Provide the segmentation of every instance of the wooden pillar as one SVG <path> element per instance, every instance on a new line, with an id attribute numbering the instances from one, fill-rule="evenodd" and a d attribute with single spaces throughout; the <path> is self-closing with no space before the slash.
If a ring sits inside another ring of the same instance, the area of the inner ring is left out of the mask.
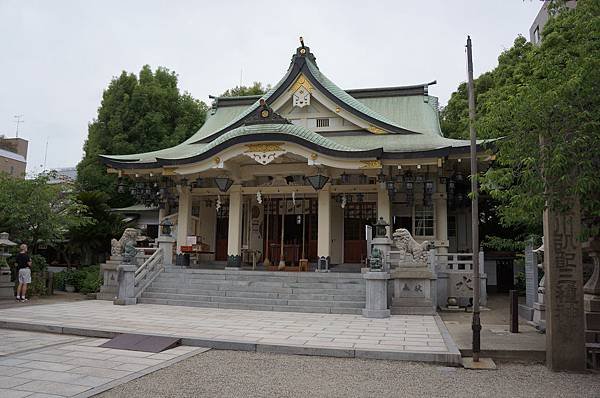
<path id="1" fill-rule="evenodd" d="M 178 210 L 177 233 L 177 246 L 176 250 L 178 254 L 181 253 L 181 246 L 186 245 L 186 241 L 189 231 L 191 223 L 192 209 L 192 197 L 188 187 L 184 187 L 179 190 L 179 203 Z"/>
<path id="2" fill-rule="evenodd" d="M 241 256 L 242 222 L 242 198 L 241 185 L 232 185 L 229 191 L 229 208 L 228 231 L 228 259 L 227 266 L 237 268 L 241 267 Z"/>
<path id="3" fill-rule="evenodd" d="M 331 186 L 328 182 L 318 193 L 318 230 L 317 253 L 318 257 L 330 257 L 331 231 L 331 194 L 330 190 Z"/>

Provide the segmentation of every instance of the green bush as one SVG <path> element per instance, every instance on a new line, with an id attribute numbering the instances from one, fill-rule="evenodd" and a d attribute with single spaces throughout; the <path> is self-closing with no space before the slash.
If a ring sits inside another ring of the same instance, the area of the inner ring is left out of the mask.
<path id="1" fill-rule="evenodd" d="M 64 271 L 59 271 L 61 272 L 54 273 L 53 276 L 53 286 L 54 290 L 59 290 L 63 291 L 65 290 L 65 286 L 66 272 Z"/>
<path id="2" fill-rule="evenodd" d="M 43 256 L 39 255 L 31 255 L 31 262 L 32 260 L 31 271 L 33 273 L 39 272 L 43 272 L 47 271 L 47 264 L 46 260 Z"/>
<path id="3" fill-rule="evenodd" d="M 46 277 L 46 272 L 32 272 L 31 277 L 31 282 L 27 288 L 27 296 L 40 296 L 47 295 L 46 280 L 45 275 Z"/>
<path id="4" fill-rule="evenodd" d="M 526 288 L 526 277 L 524 273 L 520 272 L 516 275 L 516 279 L 515 288 L 518 292 L 518 294 L 522 294 L 525 292 Z"/>
<path id="5" fill-rule="evenodd" d="M 81 268 L 76 270 L 74 269 L 69 269 L 55 274 L 55 281 L 62 280 L 59 282 L 55 282 L 55 286 L 60 286 L 59 283 L 62 284 L 62 289 L 66 283 L 75 287 L 75 291 L 80 292 L 85 294 L 92 293 L 99 291 L 101 284 L 102 286 L 103 280 L 99 266 L 90 266 Z"/>
<path id="6" fill-rule="evenodd" d="M 85 294 L 98 292 L 103 283 L 103 279 L 100 270 L 99 266 L 89 266 L 82 270 L 84 273 L 84 277 L 82 280 L 79 288 L 80 292 Z"/>

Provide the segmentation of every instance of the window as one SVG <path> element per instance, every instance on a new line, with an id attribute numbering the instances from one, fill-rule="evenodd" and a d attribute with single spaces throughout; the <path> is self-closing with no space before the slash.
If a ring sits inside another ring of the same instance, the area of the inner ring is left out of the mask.
<path id="1" fill-rule="evenodd" d="M 434 211 L 432 206 L 428 207 L 422 206 L 415 206 L 415 236 L 434 236 Z"/>
<path id="2" fill-rule="evenodd" d="M 537 26 L 534 31 L 533 34 L 533 43 L 536 44 L 540 42 L 540 35 L 539 26 Z"/>
<path id="3" fill-rule="evenodd" d="M 327 118 L 320 118 L 316 119 L 316 126 L 317 128 L 324 127 L 329 127 L 329 119 Z"/>

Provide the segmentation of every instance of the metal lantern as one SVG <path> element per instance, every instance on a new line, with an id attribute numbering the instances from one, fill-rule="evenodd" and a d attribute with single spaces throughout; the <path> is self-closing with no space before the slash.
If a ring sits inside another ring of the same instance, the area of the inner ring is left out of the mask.
<path id="1" fill-rule="evenodd" d="M 385 175 L 382 169 L 377 175 L 377 181 L 380 183 L 385 183 Z"/>
<path id="2" fill-rule="evenodd" d="M 350 177 L 347 173 L 343 172 L 340 176 L 340 180 L 342 184 L 348 184 L 349 182 L 349 177 Z"/>
<path id="3" fill-rule="evenodd" d="M 221 192 L 227 192 L 229 188 L 230 188 L 234 181 L 231 179 L 227 177 L 215 177 L 214 179 L 215 183 Z"/>
<path id="4" fill-rule="evenodd" d="M 405 187 L 406 191 L 413 191 L 414 187 L 414 183 L 411 181 L 406 181 L 405 183 Z"/>
<path id="5" fill-rule="evenodd" d="M 389 226 L 389 225 L 383 218 L 381 216 L 374 226 L 375 228 L 375 238 L 385 238 L 387 234 L 387 229 L 385 228 Z"/>
<path id="6" fill-rule="evenodd" d="M 125 183 L 124 183 L 122 178 L 119 178 L 117 188 L 117 192 L 121 194 L 125 193 L 126 187 Z"/>
<path id="7" fill-rule="evenodd" d="M 161 229 L 161 235 L 166 236 L 170 236 L 171 234 L 173 223 L 167 218 L 165 218 L 161 223 L 160 225 Z"/>
<path id="8" fill-rule="evenodd" d="M 433 194 L 434 186 L 433 182 L 431 181 L 426 181 L 424 185 L 424 193 L 427 195 L 431 195 Z"/>
<path id="9" fill-rule="evenodd" d="M 389 191 L 394 191 L 395 189 L 395 184 L 393 180 L 388 180 L 386 183 L 386 189 Z"/>
<path id="10" fill-rule="evenodd" d="M 306 178 L 311 186 L 317 191 L 323 188 L 330 178 L 321 174 L 317 174 L 317 175 L 310 176 L 306 177 Z"/>

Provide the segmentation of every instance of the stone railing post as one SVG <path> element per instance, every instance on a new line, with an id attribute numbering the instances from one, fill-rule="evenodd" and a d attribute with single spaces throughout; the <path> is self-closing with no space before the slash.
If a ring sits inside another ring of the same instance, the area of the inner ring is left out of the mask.
<path id="1" fill-rule="evenodd" d="M 157 240 L 159 249 L 162 249 L 162 254 L 164 267 L 173 265 L 173 249 L 176 241 L 173 237 L 169 236 L 161 235 Z"/>
<path id="2" fill-rule="evenodd" d="M 114 300 L 114 305 L 129 305 L 136 304 L 137 300 L 135 296 L 135 272 L 137 268 L 135 264 L 122 264 L 117 267 L 118 273 L 118 296 L 116 300 Z"/>

